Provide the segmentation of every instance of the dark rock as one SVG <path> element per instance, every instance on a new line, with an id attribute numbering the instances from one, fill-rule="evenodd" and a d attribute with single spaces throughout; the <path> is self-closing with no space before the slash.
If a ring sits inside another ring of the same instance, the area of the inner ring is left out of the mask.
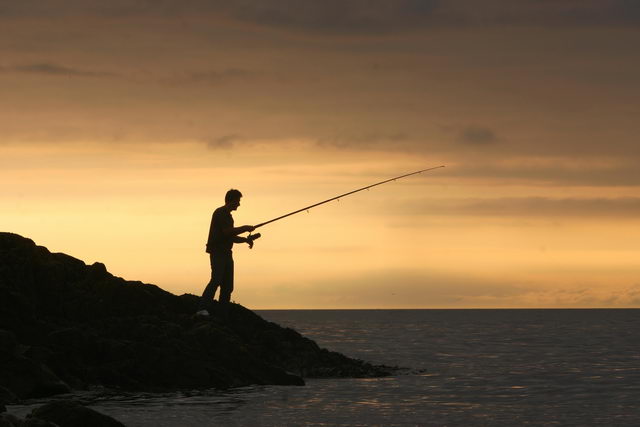
<path id="1" fill-rule="evenodd" d="M 18 402 L 19 400 L 17 396 L 12 392 L 6 388 L 2 386 L 0 386 L 0 405 L 5 404 L 14 404 Z"/>
<path id="2" fill-rule="evenodd" d="M 108 416 L 94 410 L 86 407 L 75 401 L 55 401 L 47 404 L 32 411 L 30 417 L 44 420 L 52 422 L 61 427 L 125 427 L 122 423 Z"/>
<path id="3" fill-rule="evenodd" d="M 0 413 L 0 427 L 21 427 L 22 425 L 22 420 L 11 414 L 6 413 L 2 413 L 1 415 Z"/>
<path id="4" fill-rule="evenodd" d="M 57 424 L 37 418 L 29 418 L 25 420 L 20 419 L 12 414 L 5 413 L 0 415 L 0 427 L 59 427 Z"/>
<path id="5" fill-rule="evenodd" d="M 0 415 L 0 427 L 61 427 L 56 424 L 39 418 L 28 418 L 24 420 L 17 417 L 11 414 L 6 413 Z"/>
<path id="6" fill-rule="evenodd" d="M 17 345 L 17 341 L 14 333 L 10 331 L 0 329 L 0 360 L 3 360 L 8 357 L 12 355 Z"/>
<path id="7" fill-rule="evenodd" d="M 11 233 L 0 233 L 0 377 L 0 384 L 20 398 L 40 397 L 69 392 L 70 386 L 81 388 L 93 385 L 152 391 L 198 388 L 224 388 L 254 384 L 304 385 L 303 377 L 352 376 L 377 376 L 388 374 L 387 370 L 319 348 L 317 344 L 294 331 L 266 321 L 251 311 L 237 304 L 221 305 L 213 302 L 209 308 L 211 316 L 205 319 L 194 317 L 200 299 L 193 295 L 175 296 L 154 285 L 129 281 L 112 276 L 100 262 L 88 266 L 82 261 L 64 254 L 52 253 L 32 241 Z"/>
<path id="8" fill-rule="evenodd" d="M 61 427 L 56 424 L 39 418 L 26 418 L 28 419 L 22 421 L 22 422 L 19 427 Z"/>
<path id="9" fill-rule="evenodd" d="M 0 369 L 0 383 L 20 398 L 36 398 L 71 392 L 70 388 L 45 365 L 23 356 L 19 355 L 5 361 Z"/>

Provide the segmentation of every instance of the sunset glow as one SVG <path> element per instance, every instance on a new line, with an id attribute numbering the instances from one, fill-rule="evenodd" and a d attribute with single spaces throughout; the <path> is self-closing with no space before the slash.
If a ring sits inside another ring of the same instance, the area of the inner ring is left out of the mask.
<path id="1" fill-rule="evenodd" d="M 0 230 L 23 235 L 56 252 L 65 252 L 88 263 L 103 262 L 113 275 L 155 284 L 171 292 L 200 294 L 209 278 L 209 263 L 204 248 L 212 211 L 223 204 L 224 192 L 236 187 L 245 195 L 234 217 L 237 225 L 259 223 L 310 204 L 397 175 L 443 164 L 443 168 L 371 189 L 263 227 L 255 248 L 235 245 L 236 289 L 232 299 L 250 308 L 365 308 L 640 307 L 640 146 L 638 142 L 640 107 L 640 38 L 638 13 L 617 8 L 622 2 L 585 1 L 585 13 L 602 20 L 564 14 L 563 1 L 538 10 L 538 2 L 524 1 L 520 11 L 489 7 L 481 14 L 466 1 L 419 9 L 404 0 L 363 15 L 330 1 L 333 16 L 344 16 L 344 26 L 326 26 L 321 17 L 275 2 L 272 15 L 259 5 L 213 7 L 202 1 L 169 10 L 76 1 L 55 10 L 38 4 L 0 8 Z"/>

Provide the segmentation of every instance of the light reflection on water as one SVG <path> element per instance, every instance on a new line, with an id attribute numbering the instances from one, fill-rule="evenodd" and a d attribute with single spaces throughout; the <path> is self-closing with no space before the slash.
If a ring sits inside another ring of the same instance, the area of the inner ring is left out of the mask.
<path id="1" fill-rule="evenodd" d="M 415 310 L 399 311 L 373 310 L 369 311 L 275 311 L 259 312 L 264 318 L 295 329 L 318 342 L 321 346 L 373 362 L 410 368 L 402 374 L 385 378 L 308 380 L 305 387 L 258 386 L 232 390 L 187 393 L 119 395 L 90 393 L 80 396 L 94 408 L 117 418 L 129 426 L 286 425 L 512 425 L 516 423 L 536 425 L 640 425 L 640 332 L 640 310 Z M 10 407 L 13 413 L 26 413 L 39 402 L 30 402 L 30 406 Z"/>

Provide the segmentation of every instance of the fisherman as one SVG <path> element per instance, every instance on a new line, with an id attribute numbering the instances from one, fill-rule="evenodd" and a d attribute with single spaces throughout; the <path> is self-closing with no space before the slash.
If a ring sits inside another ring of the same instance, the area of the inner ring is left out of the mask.
<path id="1" fill-rule="evenodd" d="M 236 189 L 230 189 L 225 196 L 225 204 L 214 211 L 212 217 L 206 249 L 210 256 L 211 278 L 204 291 L 200 301 L 199 310 L 195 315 L 204 316 L 210 316 L 207 307 L 214 298 L 216 291 L 220 286 L 219 303 L 228 304 L 234 287 L 234 263 L 232 255 L 232 248 L 234 243 L 246 243 L 253 248 L 253 237 L 240 237 L 239 235 L 245 232 L 251 232 L 256 228 L 249 225 L 234 228 L 234 222 L 231 212 L 235 210 L 240 206 L 241 192 Z"/>

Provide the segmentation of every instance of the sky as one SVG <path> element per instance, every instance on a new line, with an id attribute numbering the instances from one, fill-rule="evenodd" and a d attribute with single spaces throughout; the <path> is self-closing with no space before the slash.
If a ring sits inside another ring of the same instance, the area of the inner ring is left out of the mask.
<path id="1" fill-rule="evenodd" d="M 245 195 L 234 216 L 236 225 L 257 224 L 324 199 L 398 175 L 440 165 L 446 167 L 380 186 L 265 226 L 254 248 L 235 246 L 236 286 L 232 299 L 252 309 L 383 308 L 543 308 L 640 307 L 640 2 L 629 0 L 272 0 L 182 1 L 115 0 L 0 0 L 0 230 L 20 234 L 55 252 L 65 252 L 88 263 L 101 262 L 116 276 L 155 284 L 171 292 L 201 294 L 211 273 L 204 247 L 213 210 L 222 205 L 225 191 L 235 187 Z"/>

